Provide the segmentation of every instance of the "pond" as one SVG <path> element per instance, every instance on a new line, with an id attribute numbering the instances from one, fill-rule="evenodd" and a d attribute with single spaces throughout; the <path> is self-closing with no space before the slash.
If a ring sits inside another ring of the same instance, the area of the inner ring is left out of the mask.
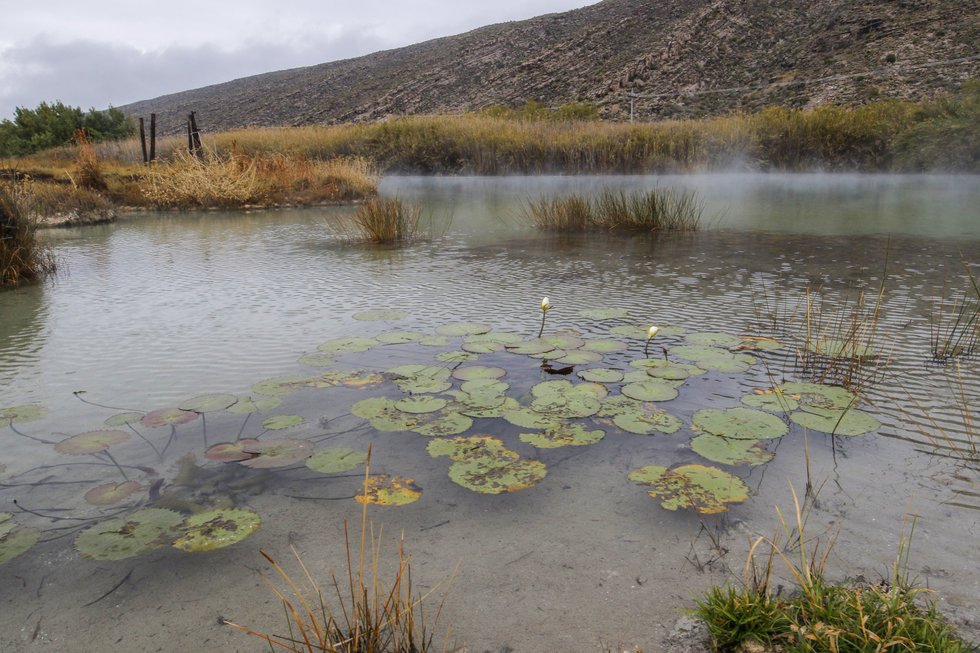
<path id="1" fill-rule="evenodd" d="M 345 519 L 359 542 L 364 453 L 372 447 L 371 475 L 387 475 L 388 487 L 374 494 L 406 503 L 367 509 L 374 528 L 383 528 L 383 571 L 397 563 L 397 541 L 403 534 L 417 591 L 438 588 L 426 613 L 434 615 L 448 586 L 439 629 L 474 651 L 593 650 L 619 646 L 658 650 L 681 613 L 712 584 L 739 581 L 752 537 L 772 534 L 778 524 L 774 505 L 792 513 L 792 493 L 813 489 L 808 534 L 837 539 L 827 566 L 830 578 L 887 576 L 909 515 L 916 515 L 910 572 L 943 596 L 942 606 L 959 624 L 980 619 L 980 570 L 976 562 L 980 492 L 975 427 L 962 414 L 980 403 L 977 354 L 933 361 L 933 344 L 954 330 L 956 301 L 972 297 L 967 268 L 980 262 L 980 184 L 975 176 L 711 175 L 678 177 L 386 178 L 381 191 L 421 204 L 441 235 L 400 249 L 342 243 L 326 227 L 345 207 L 252 212 L 137 215 L 110 225 L 48 232 L 62 271 L 50 284 L 0 293 L 0 542 L 0 651 L 44 645 L 73 650 L 263 650 L 260 642 L 218 622 L 222 619 L 285 635 L 280 603 L 258 573 L 269 569 L 258 550 L 288 561 L 293 546 L 323 585 L 346 572 Z M 705 202 L 705 228 L 696 233 L 641 237 L 536 234 L 520 216 L 524 200 L 542 195 L 658 186 L 694 188 Z M 842 333 L 853 327 L 863 334 L 856 365 L 841 371 Z M 857 384 L 861 397 L 797 383 L 843 376 Z M 190 523 L 201 512 L 211 527 Z M 541 300 L 551 302 L 542 327 Z"/>

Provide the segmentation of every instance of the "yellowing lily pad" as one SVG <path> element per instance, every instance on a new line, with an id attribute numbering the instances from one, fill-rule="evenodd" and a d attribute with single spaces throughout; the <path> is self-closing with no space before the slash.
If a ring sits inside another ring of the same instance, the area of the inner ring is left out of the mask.
<path id="1" fill-rule="evenodd" d="M 0 565 L 1 565 L 21 555 L 30 549 L 38 542 L 41 533 L 38 529 L 32 528 L 12 528 L 5 531 L 0 531 Z"/>
<path id="2" fill-rule="evenodd" d="M 399 411 L 395 406 L 395 401 L 384 397 L 372 397 L 357 402 L 352 407 L 351 412 L 356 416 L 369 420 L 374 429 L 384 432 L 392 432 L 407 431 L 418 422 L 418 418 Z"/>
<path id="3" fill-rule="evenodd" d="M 442 437 L 461 434 L 473 427 L 473 419 L 458 412 L 446 409 L 439 412 L 416 416 L 419 420 L 408 429 L 421 435 L 432 437 Z"/>
<path id="4" fill-rule="evenodd" d="M 352 316 L 355 320 L 364 321 L 392 321 L 404 319 L 407 315 L 406 311 L 398 309 L 372 309 L 356 313 Z"/>
<path id="5" fill-rule="evenodd" d="M 327 474 L 344 472 L 353 470 L 365 464 L 368 459 L 367 453 L 346 447 L 337 447 L 318 452 L 306 460 L 306 466 L 314 471 Z"/>
<path id="6" fill-rule="evenodd" d="M 435 333 L 443 336 L 452 337 L 457 337 L 484 334 L 491 331 L 491 327 L 479 323 L 465 322 L 455 323 L 438 326 Z"/>
<path id="7" fill-rule="evenodd" d="M 220 509 L 207 511 L 188 517 L 180 528 L 181 535 L 173 543 L 174 547 L 187 552 L 204 552 L 223 548 L 241 541 L 252 535 L 260 526 L 261 520 L 258 514 L 248 509 Z"/>
<path id="8" fill-rule="evenodd" d="M 188 423 L 194 421 L 199 417 L 199 413 L 178 409 L 180 408 L 165 408 L 152 411 L 144 416 L 141 421 L 142 425 L 151 428 L 155 428 L 173 425 L 174 426 Z"/>
<path id="9" fill-rule="evenodd" d="M 857 395 L 843 387 L 811 383 L 798 383 L 792 382 L 780 385 L 775 390 L 785 395 L 789 395 L 798 398 L 800 404 L 820 408 L 834 410 L 844 410 L 857 405 L 858 401 Z"/>
<path id="10" fill-rule="evenodd" d="M 255 457 L 240 461 L 241 465 L 256 469 L 270 469 L 290 466 L 306 459 L 312 454 L 312 448 L 309 442 L 302 440 L 282 438 L 255 441 L 243 449 L 246 453 L 254 454 Z"/>
<path id="11" fill-rule="evenodd" d="M 304 416 L 294 415 L 279 415 L 270 417 L 263 421 L 262 427 L 268 430 L 285 430 L 303 424 L 305 420 Z"/>
<path id="12" fill-rule="evenodd" d="M 237 462 L 253 458 L 258 454 L 246 452 L 246 449 L 253 447 L 260 441 L 253 439 L 245 439 L 235 442 L 215 444 L 206 450 L 205 457 L 210 460 L 217 462 Z"/>
<path id="13" fill-rule="evenodd" d="M 725 438 L 706 433 L 702 433 L 690 441 L 692 450 L 702 457 L 714 462 L 731 465 L 749 465 L 753 466 L 764 464 L 772 460 L 775 454 L 764 449 L 757 440 L 741 440 Z"/>
<path id="14" fill-rule="evenodd" d="M 734 351 L 750 350 L 755 351 L 768 351 L 781 349 L 783 347 L 782 343 L 775 339 L 769 337 L 753 336 L 742 336 L 739 344 L 730 348 Z"/>
<path id="15" fill-rule="evenodd" d="M 621 393 L 625 396 L 644 402 L 651 402 L 655 401 L 662 402 L 670 401 L 676 398 L 679 394 L 677 389 L 671 385 L 662 381 L 652 379 L 647 381 L 636 383 L 632 383 L 625 385 L 621 388 Z"/>
<path id="16" fill-rule="evenodd" d="M 141 490 L 143 485 L 136 481 L 128 481 L 121 483 L 105 483 L 92 488 L 85 493 L 84 498 L 87 502 L 93 505 L 102 506 L 112 505 L 123 501 L 133 494 Z"/>
<path id="17" fill-rule="evenodd" d="M 38 420 L 44 416 L 47 411 L 43 406 L 33 404 L 29 405 L 25 405 L 0 408 L 0 426 L 7 426 L 11 424 L 18 424 L 27 423 Z"/>
<path id="18" fill-rule="evenodd" d="M 138 511 L 125 518 L 108 520 L 95 524 L 79 534 L 75 541 L 75 547 L 83 557 L 99 560 L 121 560 L 144 554 L 171 543 L 176 534 L 176 529 L 183 521 L 183 517 L 174 511 L 163 509 L 150 508 Z"/>
<path id="19" fill-rule="evenodd" d="M 790 419 L 794 422 L 809 429 L 825 433 L 844 436 L 857 436 L 866 434 L 876 430 L 881 426 L 880 422 L 872 415 L 856 409 L 844 410 L 828 409 L 811 406 L 803 406 L 800 410 L 791 414 Z"/>
<path id="20" fill-rule="evenodd" d="M 604 320 L 626 318 L 630 316 L 629 310 L 617 308 L 592 308 L 578 311 L 579 316 L 587 319 L 598 320 Z"/>
<path id="21" fill-rule="evenodd" d="M 378 340 L 372 338 L 354 337 L 344 337 L 330 340 L 319 345 L 318 349 L 323 352 L 332 353 L 363 353 L 380 344 Z"/>
<path id="22" fill-rule="evenodd" d="M 128 433 L 118 430 L 100 430 L 82 433 L 63 440 L 55 445 L 55 450 L 62 454 L 81 455 L 99 453 L 114 445 L 126 442 L 131 437 Z"/>
<path id="23" fill-rule="evenodd" d="M 696 412 L 692 419 L 694 426 L 703 431 L 714 435 L 731 439 L 748 440 L 759 440 L 780 438 L 788 433 L 788 425 L 774 415 L 757 410 L 739 407 L 728 409 L 703 409 Z"/>
<path id="24" fill-rule="evenodd" d="M 682 422 L 675 416 L 661 409 L 652 403 L 642 403 L 634 402 L 634 405 L 623 404 L 621 409 L 613 415 L 613 421 L 616 426 L 625 431 L 640 435 L 651 435 L 655 433 L 670 434 L 676 433 L 682 426 Z"/>
<path id="25" fill-rule="evenodd" d="M 477 456 L 454 462 L 450 467 L 449 476 L 452 481 L 472 491 L 484 494 L 492 494 L 511 493 L 526 489 L 535 485 L 545 478 L 548 469 L 541 461 L 492 455 L 493 456 Z"/>
<path id="26" fill-rule="evenodd" d="M 418 500 L 422 494 L 422 490 L 414 483 L 413 479 L 386 475 L 375 475 L 368 477 L 366 482 L 365 493 L 357 495 L 355 498 L 358 503 L 364 504 L 386 506 L 398 506 L 410 504 Z"/>
<path id="27" fill-rule="evenodd" d="M 662 507 L 668 510 L 693 509 L 702 514 L 717 514 L 729 510 L 729 504 L 743 502 L 749 498 L 749 489 L 740 478 L 716 468 L 697 465 L 686 465 L 670 469 L 659 466 L 649 466 L 635 470 L 628 475 L 631 481 L 652 487 L 648 492 L 651 497 L 660 498 Z"/>
<path id="28" fill-rule="evenodd" d="M 563 424 L 558 427 L 539 433 L 522 433 L 519 437 L 523 442 L 539 448 L 557 448 L 569 446 L 583 446 L 592 445 L 602 440 L 605 435 L 604 430 L 588 430 L 580 424 Z"/>
<path id="29" fill-rule="evenodd" d="M 382 374 L 368 370 L 358 369 L 360 370 L 342 371 L 329 371 L 325 372 L 319 377 L 312 380 L 310 384 L 314 387 L 321 388 L 340 386 L 352 388 L 365 388 L 379 385 L 385 382 L 385 378 Z"/>
<path id="30" fill-rule="evenodd" d="M 263 397 L 256 399 L 248 397 L 239 398 L 237 402 L 228 408 L 228 412 L 236 414 L 249 414 L 259 412 L 266 412 L 276 409 L 281 403 L 281 399 L 271 396 L 269 397 Z"/>
<path id="31" fill-rule="evenodd" d="M 419 344 L 424 346 L 439 347 L 449 346 L 450 340 L 445 336 L 428 336 L 419 340 Z"/>
<path id="32" fill-rule="evenodd" d="M 515 460 L 519 458 L 518 454 L 505 447 L 499 438 L 488 436 L 469 436 L 471 437 L 439 438 L 430 441 L 427 447 L 428 453 L 433 457 L 449 457 L 454 461 L 461 461 L 479 457 L 501 457 Z"/>
<path id="33" fill-rule="evenodd" d="M 253 391 L 260 394 L 278 397 L 284 396 L 308 387 L 315 381 L 315 377 L 303 376 L 282 376 L 268 379 L 255 384 L 251 387 Z"/>
<path id="34" fill-rule="evenodd" d="M 237 396 L 228 394 L 208 394 L 195 397 L 181 403 L 178 407 L 180 410 L 198 413 L 206 413 L 224 410 L 237 402 L 238 400 Z"/>

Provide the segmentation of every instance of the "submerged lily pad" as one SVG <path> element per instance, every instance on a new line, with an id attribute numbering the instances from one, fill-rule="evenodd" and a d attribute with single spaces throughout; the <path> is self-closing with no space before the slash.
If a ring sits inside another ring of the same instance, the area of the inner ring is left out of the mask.
<path id="1" fill-rule="evenodd" d="M 425 336 L 421 333 L 408 331 L 391 331 L 376 336 L 376 340 L 384 344 L 405 344 L 422 340 Z"/>
<path id="2" fill-rule="evenodd" d="M 506 370 L 498 367 L 480 366 L 467 366 L 458 368 L 452 372 L 452 376 L 463 381 L 470 381 L 480 379 L 498 379 L 506 375 Z"/>
<path id="3" fill-rule="evenodd" d="M 397 506 L 410 504 L 418 500 L 422 494 L 422 489 L 415 485 L 413 479 L 386 475 L 372 475 L 365 481 L 365 494 L 359 494 L 355 498 L 358 503 L 385 506 Z"/>
<path id="4" fill-rule="evenodd" d="M 463 351 L 450 351 L 441 353 L 435 356 L 438 361 L 450 363 L 460 363 L 476 360 L 480 357 L 475 353 Z"/>
<path id="5" fill-rule="evenodd" d="M 623 372 L 619 370 L 606 368 L 594 368 L 583 370 L 577 373 L 580 378 L 588 382 L 599 383 L 616 383 L 621 382 L 624 378 Z"/>
<path id="6" fill-rule="evenodd" d="M 578 311 L 579 316 L 587 319 L 598 320 L 603 320 L 625 318 L 629 317 L 630 313 L 628 310 L 619 308 L 592 308 Z"/>
<path id="7" fill-rule="evenodd" d="M 788 431 L 788 425 L 774 415 L 757 410 L 739 407 L 728 409 L 703 409 L 696 412 L 692 419 L 694 426 L 705 432 L 730 439 L 749 440 L 776 439 L 784 436 Z"/>
<path id="8" fill-rule="evenodd" d="M 132 425 L 141 422 L 144 416 L 144 413 L 136 412 L 126 412 L 112 416 L 104 421 L 104 425 L 115 428 Z"/>
<path id="9" fill-rule="evenodd" d="M 445 408 L 448 402 L 442 398 L 425 395 L 418 395 L 404 398 L 395 403 L 395 408 L 403 412 L 411 414 L 419 414 L 434 413 Z"/>
<path id="10" fill-rule="evenodd" d="M 92 488 L 85 493 L 84 498 L 89 504 L 100 506 L 112 505 L 120 502 L 142 489 L 142 485 L 136 481 L 128 481 L 121 483 L 105 483 Z"/>
<path id="11" fill-rule="evenodd" d="M 519 437 L 523 442 L 539 448 L 556 448 L 570 446 L 585 446 L 594 444 L 602 440 L 605 435 L 604 430 L 587 430 L 580 424 L 563 424 L 558 427 L 539 433 L 522 433 Z"/>
<path id="12" fill-rule="evenodd" d="M 491 331 L 491 327 L 480 323 L 464 322 L 442 325 L 436 328 L 436 333 L 443 336 L 452 337 L 456 337 L 485 334 Z"/>
<path id="13" fill-rule="evenodd" d="M 177 405 L 180 410 L 198 413 L 204 413 L 220 411 L 226 409 L 238 401 L 237 396 L 228 394 L 208 394 L 192 398 Z"/>
<path id="14" fill-rule="evenodd" d="M 25 405 L 0 408 L 0 426 L 7 426 L 11 424 L 18 424 L 27 423 L 38 420 L 44 416 L 47 411 L 43 406 L 34 404 Z"/>
<path id="15" fill-rule="evenodd" d="M 644 402 L 664 402 L 673 400 L 679 395 L 678 390 L 673 386 L 663 381 L 651 379 L 646 381 L 637 383 L 632 383 L 625 385 L 621 389 L 621 393 L 625 396 Z"/>
<path id="16" fill-rule="evenodd" d="M 303 355 L 296 361 L 300 364 L 312 367 L 328 367 L 336 362 L 336 358 L 332 354 L 324 352 L 315 352 Z"/>
<path id="17" fill-rule="evenodd" d="M 741 398 L 741 402 L 747 406 L 773 412 L 790 412 L 798 408 L 799 402 L 794 398 L 778 391 L 772 391 L 746 395 Z"/>
<path id="18" fill-rule="evenodd" d="M 560 357 L 551 359 L 556 362 L 567 365 L 574 365 L 587 364 L 601 361 L 603 358 L 602 354 L 592 351 L 573 351 L 566 352 Z"/>
<path id="19" fill-rule="evenodd" d="M 180 528 L 181 534 L 173 543 L 174 547 L 187 552 L 205 552 L 226 547 L 248 538 L 260 527 L 261 520 L 258 514 L 249 509 L 219 509 L 204 512 L 188 517 Z"/>
<path id="20" fill-rule="evenodd" d="M 253 439 L 245 439 L 235 442 L 214 444 L 205 451 L 205 457 L 210 460 L 217 462 L 237 462 L 254 458 L 257 454 L 245 450 L 255 446 L 260 441 Z"/>
<path id="21" fill-rule="evenodd" d="M 174 426 L 188 423 L 199 419 L 199 413 L 194 412 L 177 408 L 165 408 L 152 411 L 144 416 L 140 422 L 145 426 L 151 428 L 156 428 L 173 425 Z"/>
<path id="22" fill-rule="evenodd" d="M 705 374 L 706 370 L 694 365 L 669 361 L 662 359 L 652 358 L 654 359 L 644 359 L 633 361 L 629 364 L 635 368 L 645 369 L 648 376 L 670 381 L 684 380 L 690 377 Z"/>
<path id="23" fill-rule="evenodd" d="M 651 497 L 660 498 L 662 507 L 668 510 L 675 511 L 682 508 L 691 508 L 702 514 L 717 514 L 729 510 L 729 504 L 743 502 L 749 498 L 749 490 L 741 479 L 716 468 L 697 465 L 685 465 L 673 469 L 657 466 L 649 466 L 635 470 L 629 474 L 629 480 L 652 487 L 648 492 Z"/>
<path id="24" fill-rule="evenodd" d="M 304 416 L 294 415 L 280 415 L 267 418 L 262 424 L 263 428 L 270 430 L 285 430 L 303 424 L 305 420 Z"/>
<path id="25" fill-rule="evenodd" d="M 114 445 L 126 442 L 130 437 L 129 433 L 119 430 L 99 430 L 82 433 L 68 438 L 55 445 L 55 450 L 62 454 L 81 455 L 99 453 Z"/>
<path id="26" fill-rule="evenodd" d="M 291 375 L 293 376 L 288 376 L 274 377 L 257 383 L 252 386 L 253 391 L 260 394 L 278 397 L 284 396 L 292 393 L 304 388 L 308 388 L 316 377 Z"/>
<path id="27" fill-rule="evenodd" d="M 837 410 L 804 405 L 801 410 L 790 414 L 790 420 L 808 429 L 830 434 L 846 436 L 857 436 L 866 434 L 876 430 L 881 426 L 880 422 L 872 415 L 856 409 Z"/>
<path id="28" fill-rule="evenodd" d="M 239 398 L 237 402 L 228 408 L 228 412 L 236 414 L 249 414 L 259 412 L 265 412 L 276 409 L 282 402 L 279 398 L 270 396 L 257 399 L 250 397 Z"/>
<path id="29" fill-rule="evenodd" d="M 303 440 L 280 438 L 281 439 L 257 440 L 243 449 L 247 453 L 254 454 L 255 457 L 240 461 L 241 465 L 256 469 L 270 469 L 290 466 L 306 459 L 312 454 L 312 448 L 309 442 Z"/>
<path id="30" fill-rule="evenodd" d="M 700 332 L 686 335 L 686 340 L 690 345 L 712 347 L 727 348 L 736 346 L 742 343 L 741 338 L 726 333 L 714 332 Z"/>
<path id="31" fill-rule="evenodd" d="M 453 463 L 449 470 L 449 476 L 452 481 L 472 491 L 484 494 L 496 494 L 517 492 L 534 486 L 546 477 L 547 469 L 541 461 L 498 455 L 485 455 L 467 458 Z"/>
<path id="32" fill-rule="evenodd" d="M 372 309 L 355 313 L 352 317 L 356 320 L 363 321 L 392 321 L 404 319 L 407 315 L 406 311 L 398 309 Z"/>
<path id="33" fill-rule="evenodd" d="M 724 438 L 707 433 L 703 433 L 691 440 L 691 447 L 693 451 L 702 457 L 714 462 L 731 465 L 749 465 L 753 466 L 764 464 L 772 460 L 775 454 L 764 449 L 757 440 L 743 440 Z"/>
<path id="34" fill-rule="evenodd" d="M 345 337 L 330 340 L 318 346 L 318 350 L 329 353 L 363 353 L 380 344 L 378 340 L 372 338 L 354 337 Z"/>
<path id="35" fill-rule="evenodd" d="M 0 565 L 1 565 L 21 555 L 33 547 L 39 540 L 41 533 L 38 529 L 32 528 L 10 528 L 5 531 L 0 530 Z"/>
<path id="36" fill-rule="evenodd" d="M 0 512 L 0 538 L 11 532 L 17 525 L 11 521 L 13 515 L 10 513 L 4 512 Z"/>
<path id="37" fill-rule="evenodd" d="M 658 432 L 669 435 L 677 432 L 682 426 L 682 422 L 676 417 L 652 403 L 633 402 L 633 404 L 623 404 L 621 410 L 613 415 L 613 421 L 616 426 L 625 431 L 640 435 L 651 435 Z"/>
<path id="38" fill-rule="evenodd" d="M 314 471 L 327 474 L 344 472 L 353 470 L 365 464 L 368 459 L 367 453 L 346 447 L 337 447 L 318 452 L 306 460 L 306 466 Z"/>
<path id="39" fill-rule="evenodd" d="M 171 543 L 176 534 L 176 529 L 185 519 L 178 513 L 167 509 L 150 508 L 138 511 L 125 518 L 113 519 L 98 523 L 82 532 L 75 540 L 75 547 L 83 557 L 99 560 L 121 560 L 144 554 Z"/>

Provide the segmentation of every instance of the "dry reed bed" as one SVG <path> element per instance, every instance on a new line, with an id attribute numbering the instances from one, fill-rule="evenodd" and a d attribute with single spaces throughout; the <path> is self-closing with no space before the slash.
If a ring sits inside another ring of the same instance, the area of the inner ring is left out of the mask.
<path id="1" fill-rule="evenodd" d="M 17 188 L 7 189 L 0 187 L 0 288 L 36 281 L 55 269 L 55 262 L 49 250 L 37 238 L 35 221 L 25 214 L 21 207 L 22 197 L 18 196 Z"/>
<path id="2" fill-rule="evenodd" d="M 563 232 L 613 231 L 629 232 L 696 231 L 703 214 L 703 205 L 692 191 L 679 191 L 672 189 L 656 189 L 629 193 L 606 190 L 593 197 L 572 195 L 527 201 L 524 207 L 525 218 L 539 229 Z"/>

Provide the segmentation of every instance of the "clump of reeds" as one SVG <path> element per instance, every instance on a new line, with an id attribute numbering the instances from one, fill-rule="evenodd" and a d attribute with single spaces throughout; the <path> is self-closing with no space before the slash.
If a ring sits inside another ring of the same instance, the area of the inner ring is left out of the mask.
<path id="1" fill-rule="evenodd" d="M 150 169 L 141 182 L 142 191 L 152 204 L 168 207 L 233 207 L 257 201 L 259 187 L 255 162 L 244 162 L 233 156 L 219 156 L 215 151 L 206 149 L 201 156 L 194 156 L 182 150 L 176 150 L 172 159 Z"/>
<path id="2" fill-rule="evenodd" d="M 55 260 L 47 247 L 38 239 L 35 221 L 24 212 L 18 201 L 16 185 L 12 188 L 0 187 L 0 288 L 18 285 L 35 281 L 55 270 Z"/>
<path id="3" fill-rule="evenodd" d="M 357 207 L 353 214 L 342 217 L 329 226 L 348 240 L 357 241 L 365 241 L 378 244 L 395 244 L 406 243 L 426 237 L 428 233 L 422 221 L 422 210 L 419 206 L 407 203 L 396 197 L 388 198 L 370 198 Z"/>
<path id="4" fill-rule="evenodd" d="M 538 228 L 544 230 L 566 232 L 609 231 L 642 232 L 677 231 L 693 231 L 699 228 L 704 209 L 703 205 L 693 191 L 680 191 L 672 189 L 653 189 L 655 190 L 630 192 L 605 190 L 592 198 L 575 195 L 529 200 L 524 207 L 524 216 Z"/>
<path id="5" fill-rule="evenodd" d="M 272 590 L 281 601 L 286 615 L 286 633 L 277 635 L 259 631 L 224 619 L 224 623 L 264 640 L 272 651 L 281 650 L 299 653 L 423 653 L 454 650 L 449 645 L 449 631 L 442 645 L 435 643 L 435 634 L 442 608 L 441 603 L 430 625 L 422 608 L 424 602 L 436 589 L 424 595 L 413 595 L 410 559 L 405 553 L 403 537 L 399 542 L 397 564 L 392 580 L 387 583 L 381 573 L 381 532 L 375 537 L 373 528 L 367 520 L 367 502 L 363 504 L 359 550 L 352 550 L 348 525 L 344 524 L 347 569 L 340 580 L 332 573 L 328 593 L 336 597 L 335 603 L 328 599 L 299 554 L 292 548 L 301 576 L 295 579 L 267 551 L 260 552 L 271 565 L 285 588 L 268 581 Z M 366 468 L 363 493 L 367 494 L 368 473 Z"/>
<path id="6" fill-rule="evenodd" d="M 876 653 L 893 650 L 968 653 L 973 647 L 959 638 L 938 612 L 935 601 L 927 598 L 928 590 L 915 585 L 907 573 L 911 534 L 901 536 L 891 577 L 875 584 L 861 583 L 832 584 L 826 580 L 825 566 L 834 538 L 820 551 L 821 541 L 806 534 L 806 506 L 801 506 L 798 496 L 792 490 L 795 523 L 790 523 L 777 508 L 779 528 L 773 537 L 759 537 L 751 545 L 746 563 L 743 587 L 712 588 L 704 599 L 697 602 L 696 615 L 704 621 L 718 650 L 731 650 L 753 642 L 787 651 Z M 772 568 L 777 560 L 783 562 L 799 587 L 788 597 L 774 596 L 771 587 Z"/>
<path id="7" fill-rule="evenodd" d="M 77 151 L 75 163 L 76 174 L 70 177 L 74 185 L 83 188 L 96 191 L 108 191 L 108 184 L 103 174 L 101 165 L 94 146 L 87 137 L 84 130 L 79 129 L 73 137 Z"/>
<path id="8" fill-rule="evenodd" d="M 932 355 L 936 361 L 946 362 L 957 356 L 972 355 L 980 345 L 980 285 L 968 265 L 966 267 L 971 289 L 950 297 L 945 282 L 939 297 L 933 304 L 933 310 L 930 322 L 930 340 Z"/>

